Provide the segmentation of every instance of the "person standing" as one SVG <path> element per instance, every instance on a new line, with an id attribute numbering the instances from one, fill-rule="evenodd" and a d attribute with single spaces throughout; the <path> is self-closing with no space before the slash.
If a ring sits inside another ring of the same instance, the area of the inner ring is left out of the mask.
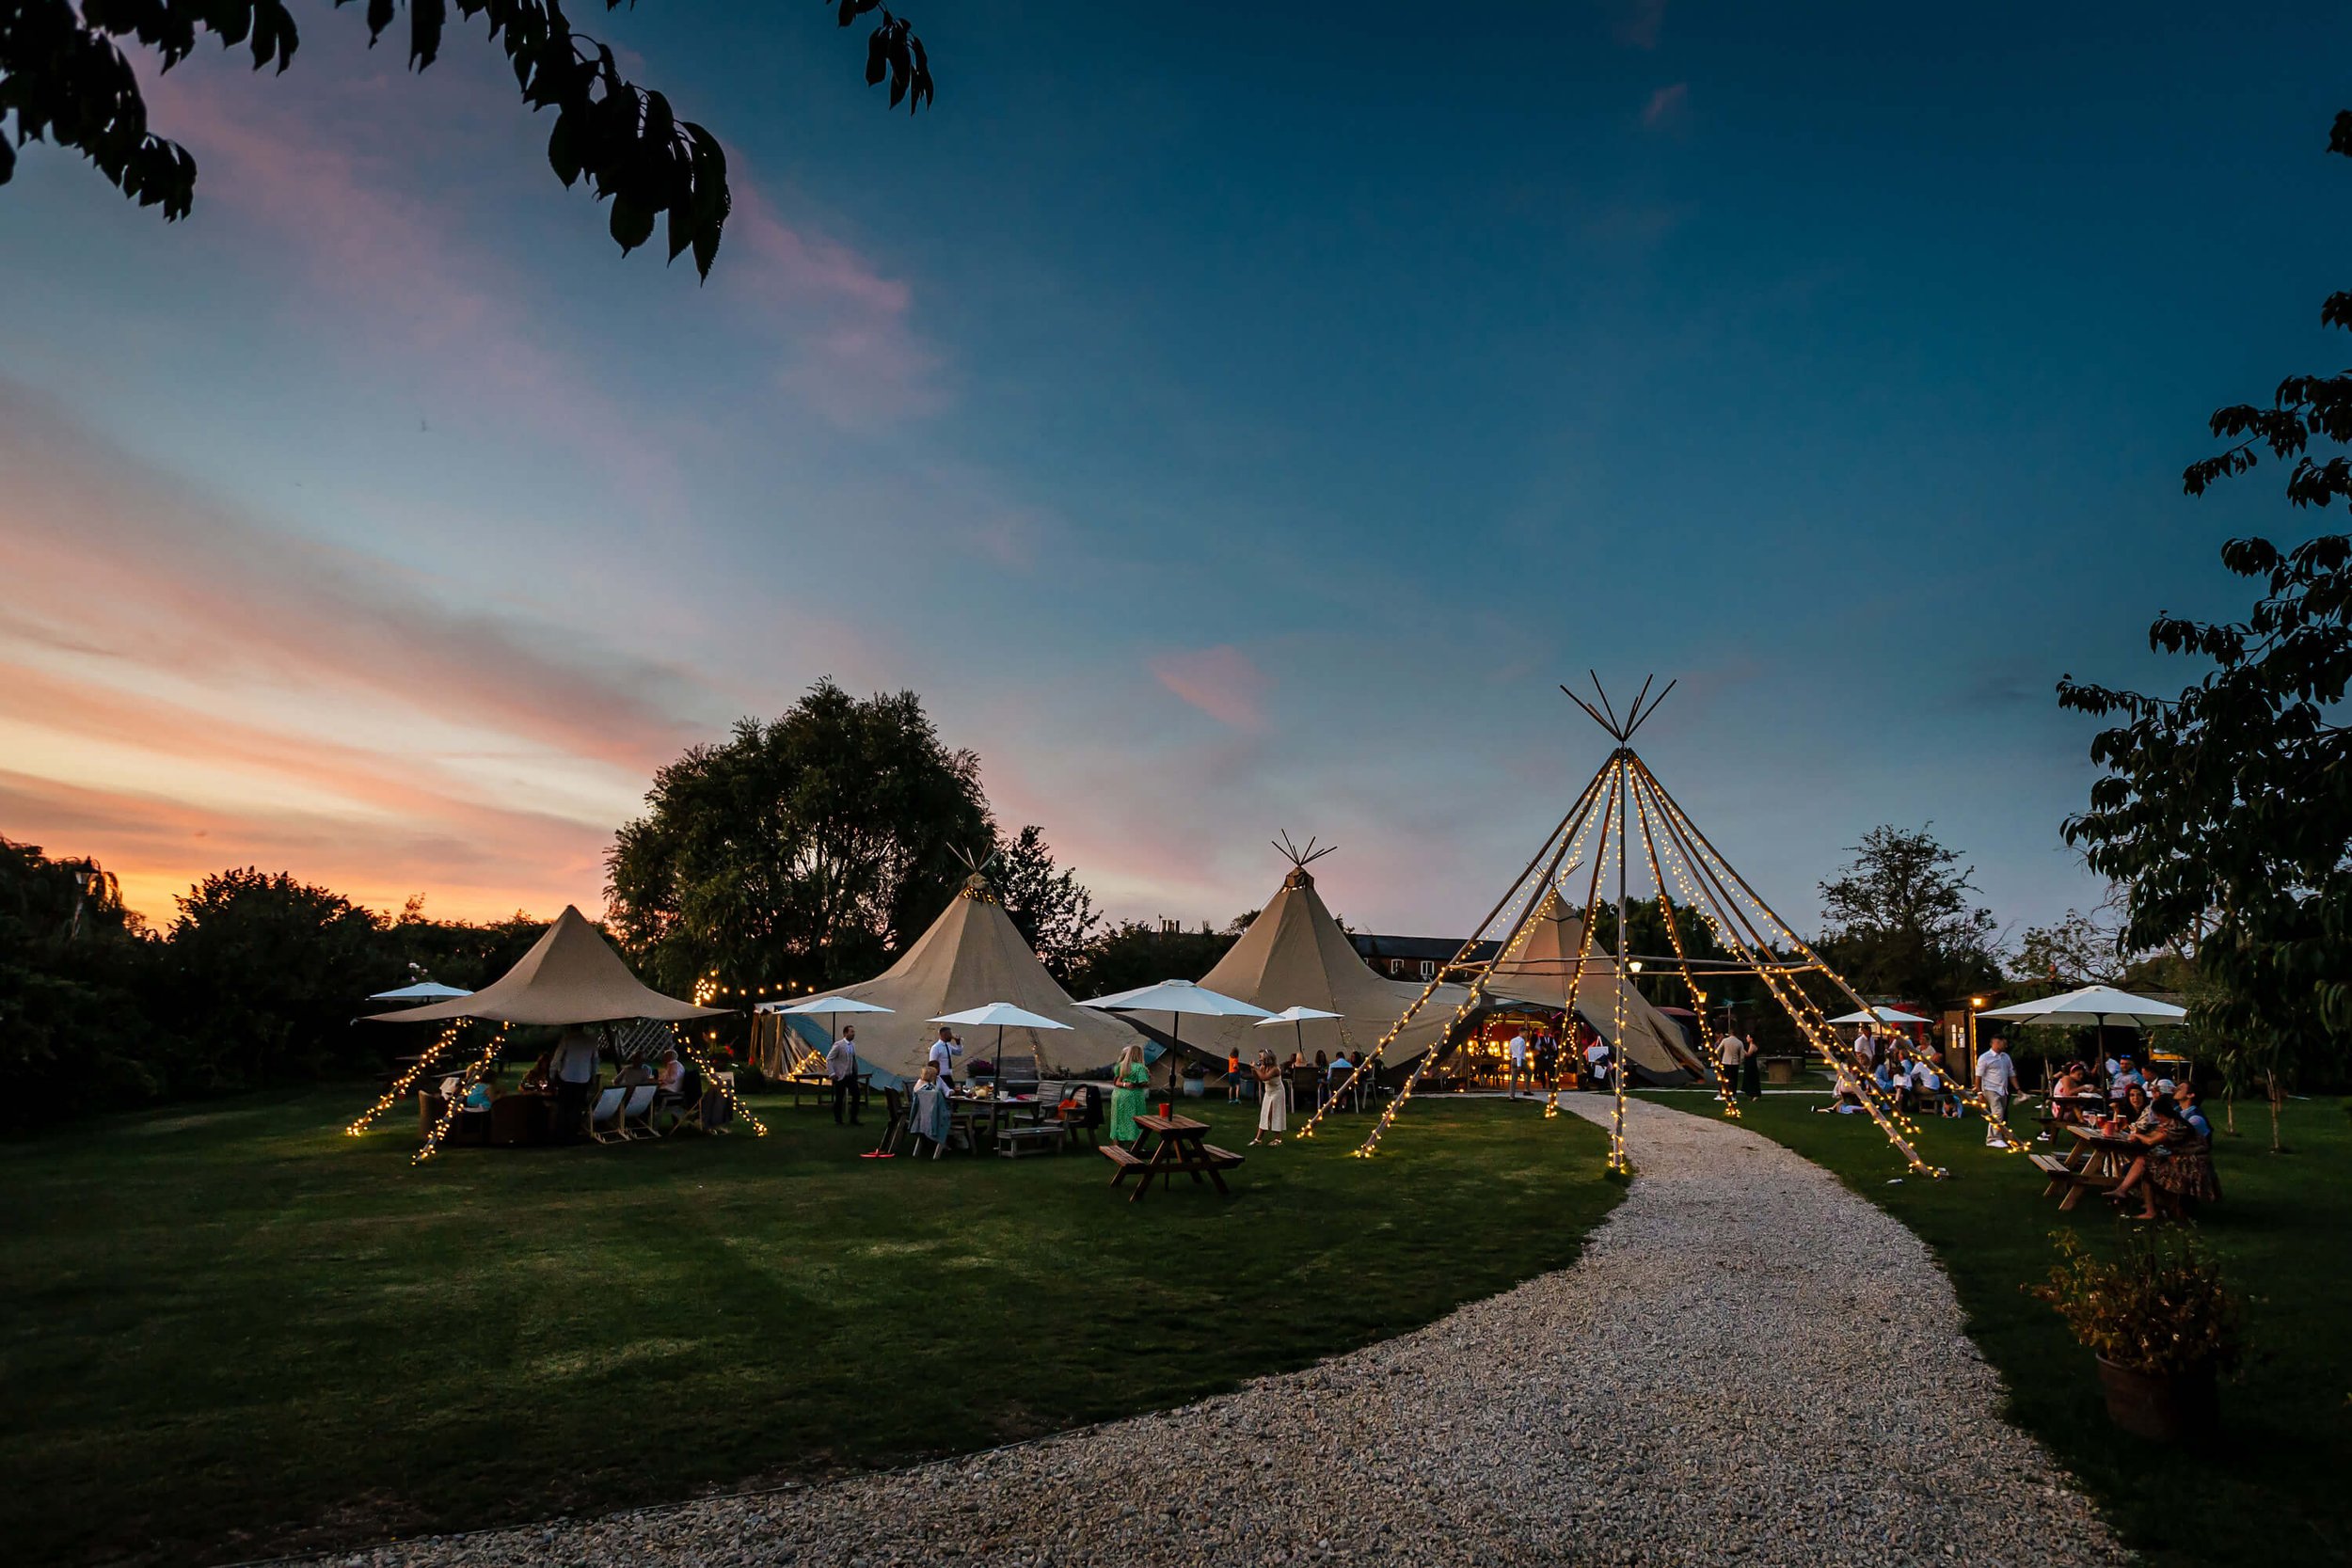
<path id="1" fill-rule="evenodd" d="M 1595 1090 L 1607 1090 L 1612 1053 L 1609 1045 L 1597 1035 L 1584 1050 L 1588 1076 Z"/>
<path id="2" fill-rule="evenodd" d="M 585 1028 L 572 1028 L 563 1036 L 550 1060 L 549 1070 L 556 1095 L 555 1124 L 558 1142 L 574 1143 L 580 1140 L 590 1097 L 597 1073 L 597 1050 L 594 1037 Z"/>
<path id="3" fill-rule="evenodd" d="M 1122 1049 L 1114 1069 L 1109 1129 L 1112 1139 L 1122 1146 L 1135 1144 L 1139 1135 L 1136 1118 L 1144 1109 L 1150 1070 L 1144 1060 L 1144 1047 L 1131 1043 Z"/>
<path id="4" fill-rule="evenodd" d="M 1241 1088 L 1243 1078 L 1242 1066 L 1237 1047 L 1229 1049 L 1226 1075 L 1229 1102 L 1237 1102 L 1242 1099 Z"/>
<path id="5" fill-rule="evenodd" d="M 1728 1022 L 1717 1043 L 1717 1054 L 1724 1096 L 1728 1100 L 1735 1092 L 1737 1084 L 1747 1058 L 1748 1044 Z"/>
<path id="6" fill-rule="evenodd" d="M 1288 1085 L 1283 1069 L 1277 1066 L 1272 1050 L 1261 1051 L 1254 1072 L 1260 1095 L 1259 1130 L 1250 1142 L 1253 1146 L 1264 1141 L 1279 1147 L 1287 1123 Z"/>
<path id="7" fill-rule="evenodd" d="M 1753 1038 L 1743 1038 L 1740 1090 L 1742 1097 L 1753 1101 L 1761 1098 L 1761 1048 Z"/>
<path id="8" fill-rule="evenodd" d="M 843 1124 L 846 1106 L 848 1125 L 857 1125 L 859 1109 L 856 1080 L 858 1069 L 854 1025 L 846 1025 L 829 1049 L 826 1058 L 834 1117 L 837 1125 Z"/>
<path id="9" fill-rule="evenodd" d="M 937 1037 L 929 1048 L 926 1061 L 937 1068 L 940 1081 L 952 1088 L 952 1077 L 955 1058 L 961 1053 L 961 1043 L 947 1025 L 942 1024 L 939 1028 Z"/>
<path id="10" fill-rule="evenodd" d="M 1518 1096 L 1525 1077 L 1528 1043 L 1523 1031 L 1515 1031 L 1504 1045 L 1510 1072 L 1508 1098 L 1516 1100 Z"/>
<path id="11" fill-rule="evenodd" d="M 2004 1037 L 1995 1035 L 1979 1058 L 1976 1072 L 1976 1085 L 1985 1101 L 1987 1119 L 1986 1147 L 2007 1148 L 2009 1136 L 2006 1122 L 2008 1102 L 2016 1082 L 2015 1066 L 2009 1054 Z"/>

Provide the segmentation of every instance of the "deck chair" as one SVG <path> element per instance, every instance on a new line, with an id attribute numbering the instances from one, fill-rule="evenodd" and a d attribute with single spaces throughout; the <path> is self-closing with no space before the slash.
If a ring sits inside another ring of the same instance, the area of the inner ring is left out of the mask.
<path id="1" fill-rule="evenodd" d="M 904 1092 L 897 1088 L 885 1087 L 881 1090 L 886 1112 L 885 1124 L 875 1148 L 862 1157 L 872 1159 L 896 1158 L 896 1145 L 907 1129 L 907 1100 Z"/>
<path id="2" fill-rule="evenodd" d="M 667 1125 L 660 1130 L 662 1135 L 673 1135 L 684 1130 L 702 1131 L 707 1101 L 707 1086 L 700 1069 L 690 1066 L 685 1069 L 676 1097 L 663 1101 L 658 1096 L 656 1113 L 666 1111 L 670 1114 Z"/>
<path id="3" fill-rule="evenodd" d="M 626 1141 L 621 1117 L 627 1091 L 617 1086 L 602 1089 L 592 1109 L 590 1119 L 590 1134 L 596 1142 L 605 1143 Z"/>
<path id="4" fill-rule="evenodd" d="M 630 1089 L 618 1118 L 618 1134 L 623 1139 L 651 1138 L 659 1135 L 651 1125 L 651 1110 L 658 1090 L 655 1085 L 645 1084 Z"/>

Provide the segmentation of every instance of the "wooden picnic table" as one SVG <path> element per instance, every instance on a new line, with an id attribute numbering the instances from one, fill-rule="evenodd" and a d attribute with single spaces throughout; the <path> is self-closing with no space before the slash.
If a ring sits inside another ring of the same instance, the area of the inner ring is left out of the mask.
<path id="1" fill-rule="evenodd" d="M 1118 1186 L 1131 1171 L 1141 1171 L 1140 1180 L 1130 1194 L 1129 1202 L 1139 1201 L 1156 1176 L 1166 1186 L 1177 1173 L 1189 1174 L 1197 1185 L 1206 1177 L 1221 1195 L 1230 1193 L 1220 1172 L 1242 1164 L 1244 1157 L 1204 1142 L 1209 1124 L 1181 1116 L 1138 1115 L 1134 1120 L 1149 1144 L 1149 1152 L 1140 1152 L 1107 1142 L 1100 1151 L 1117 1166 L 1111 1185 Z"/>
<path id="2" fill-rule="evenodd" d="M 2130 1165 L 2146 1149 L 2125 1134 L 2108 1134 L 2092 1128 L 2069 1123 L 2064 1129 L 2075 1139 L 2075 1148 L 2066 1156 L 2035 1154 L 2032 1162 L 2051 1179 L 2042 1196 L 2062 1194 L 2059 1209 L 2063 1212 L 2074 1208 L 2086 1191 L 2106 1192 L 2119 1185 Z"/>

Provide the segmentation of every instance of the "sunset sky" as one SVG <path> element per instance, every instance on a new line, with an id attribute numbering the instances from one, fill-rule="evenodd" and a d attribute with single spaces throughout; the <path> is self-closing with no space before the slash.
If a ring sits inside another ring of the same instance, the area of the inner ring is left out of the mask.
<path id="1" fill-rule="evenodd" d="M 2352 164 L 2322 155 L 2352 28 L 2341 8 L 1559 5 L 1479 8 L 911 4 L 940 79 L 935 111 L 888 115 L 823 8 L 665 1 L 578 19 L 728 144 L 738 205 L 710 282 L 604 239 L 605 210 L 558 185 L 497 52 L 459 24 L 421 78 L 352 10 L 300 6 L 301 53 L 277 79 L 210 50 L 152 86 L 153 122 L 199 160 L 196 214 L 168 227 L 55 149 L 31 148 L 0 199 L 0 835 L 100 858 L 152 918 L 202 872 L 248 863 L 450 917 L 601 907 L 601 854 L 660 763 L 744 714 L 778 714 L 815 680 L 921 692 L 949 743 L 976 750 L 1005 823 L 1036 822 L 1113 913 L 1225 920 L 1270 893 L 1277 829 L 1343 845 L 1318 870 L 1328 901 L 1359 926 L 1440 932 L 1473 919 L 1607 750 L 1555 682 L 1680 677 L 1644 748 L 1667 783 L 1784 912 L 1810 925 L 1818 883 L 1873 823 L 1922 824 L 1969 852 L 1995 913 L 2021 927 L 2099 897 L 2058 837 L 2090 784 L 2089 725 L 2054 709 L 2058 675 L 2182 683 L 2144 644 L 2152 615 L 2242 608 L 2214 552 L 2233 531 L 2303 530 L 2265 477 L 2199 502 L 2178 493 L 2211 408 L 2344 358 L 2316 309 L 2345 275 Z"/>

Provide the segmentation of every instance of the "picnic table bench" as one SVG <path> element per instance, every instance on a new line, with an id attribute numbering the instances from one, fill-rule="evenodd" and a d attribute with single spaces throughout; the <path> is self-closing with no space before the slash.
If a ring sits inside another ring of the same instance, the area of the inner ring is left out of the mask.
<path id="1" fill-rule="evenodd" d="M 2106 1192 L 2119 1185 L 2132 1162 L 2143 1150 L 2126 1136 L 2106 1134 L 2078 1125 L 2061 1124 L 2075 1140 L 2075 1148 L 2067 1155 L 2034 1153 L 2030 1161 L 2050 1179 L 2042 1196 L 2063 1194 L 2059 1206 L 2061 1212 L 2074 1207 L 2086 1192 Z"/>
<path id="2" fill-rule="evenodd" d="M 1206 1178 L 1221 1195 L 1231 1193 L 1220 1173 L 1243 1164 L 1245 1157 L 1205 1142 L 1208 1123 L 1179 1116 L 1138 1115 L 1135 1119 L 1138 1129 L 1148 1135 L 1149 1152 L 1140 1152 L 1114 1144 L 1104 1144 L 1100 1151 L 1116 1166 L 1111 1185 L 1119 1186 L 1131 1172 L 1140 1171 L 1139 1180 L 1129 1196 L 1129 1202 L 1139 1201 L 1155 1177 L 1166 1186 L 1178 1172 L 1190 1175 L 1197 1185 Z"/>

